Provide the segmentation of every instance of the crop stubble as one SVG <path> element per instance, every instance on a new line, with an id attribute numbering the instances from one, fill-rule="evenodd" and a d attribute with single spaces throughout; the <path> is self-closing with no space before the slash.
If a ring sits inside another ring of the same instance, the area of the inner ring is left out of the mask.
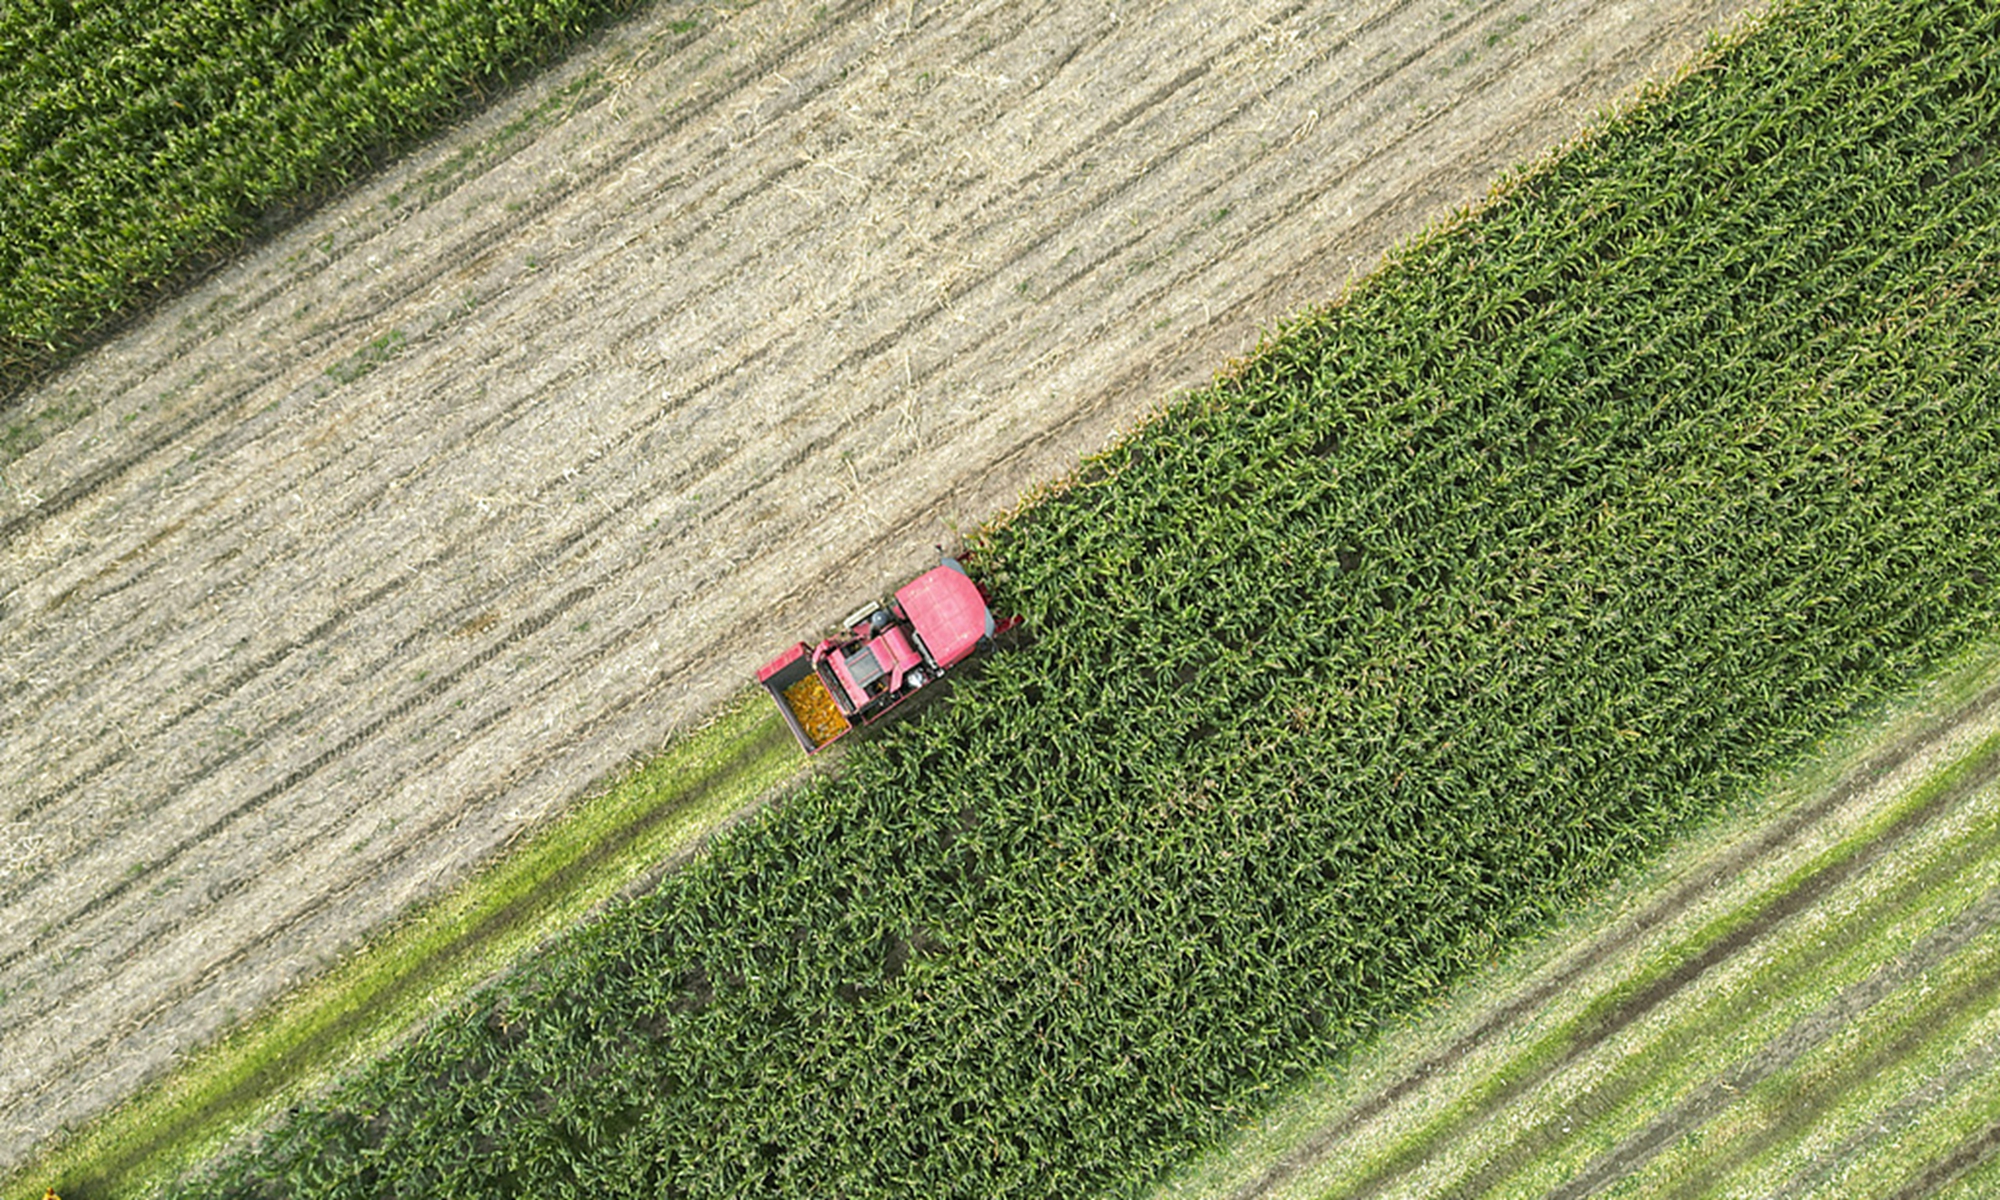
<path id="1" fill-rule="evenodd" d="M 62 1124 L 96 1113 L 419 897 L 434 891 L 740 685 L 763 655 L 918 568 L 952 523 L 979 521 L 1251 342 L 1260 326 L 1324 297 L 1443 207 L 1475 198 L 1499 169 L 1575 131 L 1593 109 L 1680 61 L 1744 3 L 1255 5 L 1222 15 L 1200 4 L 847 4 L 816 11 L 772 2 L 733 11 L 653 15 L 615 30 L 545 81 L 263 247 L 23 401 L 20 412 L 82 412 L 0 471 L 0 931 L 0 1157 L 14 1158 Z"/>

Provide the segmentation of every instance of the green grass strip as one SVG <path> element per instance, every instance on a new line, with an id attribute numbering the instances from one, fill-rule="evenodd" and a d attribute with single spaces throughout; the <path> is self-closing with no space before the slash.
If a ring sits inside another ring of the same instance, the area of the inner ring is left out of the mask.
<path id="1" fill-rule="evenodd" d="M 1977 651 L 1914 695 L 1838 736 L 1821 740 L 1806 761 L 1754 793 L 1726 820 L 1684 841 L 1668 859 L 1609 890 L 1565 923 L 1465 981 L 1443 1004 L 1390 1027 L 1350 1057 L 1301 1085 L 1217 1150 L 1152 1191 L 1153 1200 L 1211 1200 L 1255 1194 L 1265 1200 L 1293 1200 L 1348 1188 L 1379 1162 L 1378 1147 L 1393 1155 L 1421 1124 L 1450 1145 L 1458 1159 L 1478 1160 L 1491 1148 L 1476 1132 L 1460 1142 L 1436 1129 L 1452 1110 L 1472 1120 L 1463 1098 L 1475 1092 L 1492 1101 L 1496 1075 L 1522 1080 L 1531 1069 L 1550 1069 L 1582 1020 L 1580 1010 L 1606 1011 L 1611 992 L 1633 993 L 1635 977 L 1659 979 L 1661 968 L 1742 926 L 1741 913 L 1767 910 L 1782 888 L 1747 877 L 1713 900 L 1685 898 L 1689 911 L 1659 907 L 1745 844 L 1803 812 L 1824 808 L 1858 780 L 1877 777 L 1914 748 L 1930 746 L 1945 731 L 1973 719 L 2000 684 L 2000 648 Z M 1846 838 L 1815 852 L 1784 850 L 1784 857 L 1824 866 L 1843 854 Z M 1564 968 L 1567 959 L 1607 946 L 1587 969 Z M 1869 813 L 1873 825 L 1895 822 L 1896 811 Z M 1888 945 L 1878 924 L 1870 936 Z M 1905 789 L 1902 808 L 1917 797 Z M 1908 916 L 1912 901 L 1895 907 Z"/>
<path id="2" fill-rule="evenodd" d="M 1668 858 L 1601 894 L 1567 921 L 1468 979 L 1438 1006 L 1398 1022 L 1335 1066 L 1305 1082 L 1215 1152 L 1192 1164 L 1151 1193 L 1154 1200 L 1210 1200 L 1253 1193 L 1268 1200 L 1313 1196 L 1373 1164 L 1370 1157 L 1353 1158 L 1339 1146 L 1380 1146 L 1379 1133 L 1349 1143 L 1359 1114 L 1384 1111 L 1384 1095 L 1398 1095 L 1417 1079 L 1430 1080 L 1399 1102 L 1401 1130 L 1437 1117 L 1465 1089 L 1482 1088 L 1491 1073 L 1520 1073 L 1524 1057 L 1549 1051 L 1563 1039 L 1543 1032 L 1573 1027 L 1584 1004 L 1602 1009 L 1601 996 L 1628 986 L 1629 971 L 1657 972 L 1666 955 L 1645 948 L 1669 940 L 1683 953 L 1741 925 L 1730 918 L 1747 906 L 1769 905 L 1771 889 L 1721 897 L 1708 908 L 1711 937 L 1670 931 L 1670 924 L 1693 925 L 1700 912 L 1663 919 L 1657 906 L 1736 847 L 1816 806 L 1827 805 L 1856 779 L 1875 776 L 1913 747 L 1929 745 L 1942 731 L 1974 718 L 1984 696 L 2000 688 L 2000 647 L 1979 649 L 1906 700 L 1817 743 L 1805 761 L 1752 794 L 1725 820 L 1684 840 Z M 1586 969 L 1564 969 L 1571 956 L 1614 945 Z M 1391 1130 L 1387 1149 L 1392 1151 L 1402 1136 Z M 1821 860 L 1839 850 L 1837 844 L 1818 853 Z M 1709 902 L 1688 899 L 1689 910 Z M 1528 1003 L 1541 990 L 1548 999 Z"/>
<path id="3" fill-rule="evenodd" d="M 2000 1089 L 1983 1087 L 1970 1089 L 1963 1098 L 1971 1103 L 1953 1107 L 1960 1110 L 1945 1115 L 1955 1116 L 1966 1131 L 1948 1151 L 1917 1174 L 1902 1181 L 1897 1200 L 1905 1196 L 1927 1200 L 1989 1200 L 2000 1193 Z M 1841 1197 L 1855 1193 L 1829 1192 L 1828 1196 Z"/>
<path id="4" fill-rule="evenodd" d="M 1988 929 L 1875 1005 L 1821 1046 L 1746 1091 L 1726 1110 L 1664 1151 L 1642 1171 L 1621 1181 L 1619 1194 L 1638 1200 L 1754 1195 L 1779 1200 L 1831 1197 L 1896 1195 L 1914 1178 L 1934 1176 L 1919 1194 L 1932 1195 L 1958 1145 L 1991 1125 L 1996 1112 L 1990 1083 L 2000 1042 L 2000 931 Z"/>
<path id="5" fill-rule="evenodd" d="M 1801 1147 L 1832 1131 L 1850 1131 L 1872 1118 L 1915 1083 L 1937 1076 L 1962 1051 L 1968 1032 L 1991 1022 L 2000 993 L 2000 933 L 1989 932 L 1873 1008 L 1788 1069 L 1759 1082 L 1742 1100 L 1703 1129 L 1698 1148 L 1689 1148 L 1676 1164 L 1663 1155 L 1655 1167 L 1669 1183 L 1659 1193 L 1667 1196 L 1774 1195 L 1775 1175 L 1807 1152 Z M 1989 860 L 1985 883 L 1993 885 L 1992 869 L 2000 860 Z"/>
<path id="6" fill-rule="evenodd" d="M 1994 886 L 2000 843 L 1990 826 L 1975 820 L 1975 827 L 1889 868 L 1884 878 L 1855 879 L 1845 896 L 1825 898 L 1835 910 L 1859 901 L 1852 912 L 1832 912 L 1753 949 L 1749 969 L 1668 1012 L 1605 1073 L 1592 1078 L 1587 1103 L 1559 1104 L 1531 1133 L 1512 1142 L 1507 1160 L 1520 1168 L 1502 1184 L 1477 1195 L 1538 1198 L 1590 1167 L 1599 1156 L 1662 1119 L 1697 1092 L 1721 1079 L 1753 1079 L 1774 1052 L 1782 1060 L 1792 1039 L 1825 1036 L 1830 1040 L 1731 1100 L 1675 1146 L 1666 1147 L 1626 1179 L 1647 1195 L 1769 1194 L 1760 1188 L 1722 1187 L 1722 1174 L 1756 1165 L 1784 1141 L 1817 1133 L 1821 1119 L 1839 1122 L 1838 1097 L 1815 1092 L 1808 1073 L 1871 1079 L 1901 1059 L 1882 1059 L 1880 1028 L 1916 995 L 1907 981 L 1856 1019 L 1845 1043 L 1813 1025 L 1850 989 L 1873 989 L 1908 954 L 1973 909 Z M 1943 972 L 1983 961 L 1973 952 L 1963 952 L 1938 969 Z M 1994 983 L 1989 973 L 1972 980 L 1973 996 Z M 1760 1105 L 1775 1094 L 1789 1105 Z M 1844 1102 L 1861 1103 L 1858 1090 Z"/>
<path id="7" fill-rule="evenodd" d="M 377 1054 L 612 898 L 699 847 L 708 837 L 803 769 L 797 747 L 760 692 L 746 692 L 707 725 L 675 742 L 660 756 L 635 768 L 453 891 L 419 910 L 283 1002 L 247 1023 L 144 1094 L 73 1137 L 46 1158 L 9 1174 L 0 1188 L 19 1186 L 27 1179 L 60 1180 L 65 1193 L 89 1196 L 143 1195 L 275 1113 L 306 1099 L 366 1056 Z"/>
<path id="8" fill-rule="evenodd" d="M 1881 1093 L 1878 1105 L 1870 1110 L 1848 1105 L 1812 1137 L 1797 1140 L 1785 1159 L 1776 1160 L 1769 1171 L 1790 1169 L 1790 1177 L 1764 1181 L 1759 1193 L 1775 1200 L 1810 1200 L 1817 1197 L 1837 1198 L 1845 1194 L 1846 1180 L 1865 1162 L 1887 1150 L 1907 1164 L 1899 1134 L 1953 1121 L 1952 1113 L 1992 1101 L 1990 1081 L 2000 1067 L 2000 1006 L 1992 1006 L 1970 1015 L 1976 1019 L 1957 1044 L 1907 1060 L 1888 1073 L 1889 1086 L 1869 1089 Z M 1952 1167 L 1953 1151 L 1934 1160 L 1932 1190 L 1953 1174 L 1970 1166 L 1969 1160 Z M 1990 1115 L 1970 1118 L 1974 1131 L 1992 1125 Z"/>

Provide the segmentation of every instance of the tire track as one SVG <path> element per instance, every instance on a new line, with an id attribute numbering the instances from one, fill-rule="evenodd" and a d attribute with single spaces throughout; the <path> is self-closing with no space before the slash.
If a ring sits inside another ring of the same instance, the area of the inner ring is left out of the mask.
<path id="1" fill-rule="evenodd" d="M 1947 1157 L 1925 1169 L 1894 1195 L 1890 1200 L 1928 1200 L 1972 1170 L 1985 1164 L 2000 1152 L 2000 1122 L 1962 1141 Z"/>
<path id="2" fill-rule="evenodd" d="M 1844 1139 L 1841 1144 L 1786 1181 L 1772 1200 L 1793 1200 L 1818 1191 L 1835 1177 L 1843 1173 L 1885 1135 L 1896 1136 L 1925 1112 L 1966 1089 L 1989 1081 L 2000 1066 L 2000 1037 L 1993 1037 L 1953 1063 L 1945 1071 Z M 1958 1157 L 1967 1149 L 1964 1144 L 1919 1175 L 1921 1191 L 1904 1190 L 1904 1195 L 1930 1196 L 1963 1171 L 1976 1164 L 1980 1156 L 1961 1162 Z M 1976 1137 L 1969 1144 L 1976 1145 L 1980 1139 Z"/>
<path id="3" fill-rule="evenodd" d="M 1614 1181 L 1633 1173 L 1677 1137 L 1706 1124 L 1761 1082 L 1777 1075 L 1871 1009 L 1964 949 L 1970 942 L 2000 927 L 2000 889 L 1993 889 L 1968 910 L 1865 979 L 1845 989 L 1826 1006 L 1804 1018 L 1747 1061 L 1711 1079 L 1675 1107 L 1629 1137 L 1574 1180 L 1549 1192 L 1550 1200 L 1572 1200 L 1597 1193 Z M 1954 994 L 1963 1001 L 1974 1004 L 2000 994 L 2000 968 L 1977 975 Z"/>
<path id="4" fill-rule="evenodd" d="M 1992 1011 L 2000 997 L 2000 965 L 1992 965 L 1940 990 L 1920 983 L 1918 997 L 1907 996 L 1908 986 L 1895 987 L 1879 973 L 1866 984 L 1877 1000 L 1917 1005 L 1921 1016 L 1897 1036 L 1862 1054 L 1846 1058 L 1832 1072 L 1795 1085 L 1802 1094 L 1779 1119 L 1767 1122 L 1753 1134 L 1704 1162 L 1672 1190 L 1681 1197 L 1701 1197 L 1717 1194 L 1729 1177 L 1822 1121 L 1841 1096 L 1866 1088 L 1871 1081 L 1924 1051 L 1940 1031 L 1951 1029 L 1960 1013 Z M 1787 1057 L 1775 1052 L 1719 1081 L 1720 1088 L 1740 1087 L 1745 1093 L 1791 1070 L 1800 1060 L 1839 1035 L 1841 1029 L 1828 1023 L 1852 1010 L 1850 1019 L 1858 1022 L 1875 1003 L 1863 1005 L 1862 984 L 1843 994 L 1841 1008 L 1813 1016 L 1787 1034 Z M 1963 948 L 1933 959 L 1928 969 L 1954 967 L 1953 956 L 1974 953 Z M 1739 1096 L 1725 1095 L 1710 1119 L 1741 1106 Z M 1884 1129 L 1884 1118 L 1871 1122 L 1878 1137 Z M 1966 1064 L 1961 1059 L 1950 1074 L 1961 1074 Z M 1919 954 L 1935 953 L 1936 947 L 1919 946 Z"/>

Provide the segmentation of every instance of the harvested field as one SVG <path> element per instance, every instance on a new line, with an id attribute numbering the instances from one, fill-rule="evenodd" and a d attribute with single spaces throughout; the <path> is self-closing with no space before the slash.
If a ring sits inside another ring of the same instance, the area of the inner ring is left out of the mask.
<path id="1" fill-rule="evenodd" d="M 1480 195 L 1497 170 L 1574 131 L 1594 108 L 1680 61 L 1743 3 L 1300 4 L 1111 6 L 1025 3 L 767 3 L 658 13 L 610 33 L 562 71 L 231 267 L 7 412 L 0 466 L 0 1163 L 112 1103 L 420 897 L 431 894 L 743 684 L 768 653 L 925 564 L 932 546 L 1064 468 L 1298 306 L 1322 299 L 1431 215 Z"/>

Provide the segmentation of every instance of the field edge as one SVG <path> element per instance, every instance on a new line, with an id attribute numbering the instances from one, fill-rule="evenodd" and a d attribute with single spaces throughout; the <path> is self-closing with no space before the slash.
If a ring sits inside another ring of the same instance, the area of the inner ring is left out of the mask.
<path id="1" fill-rule="evenodd" d="M 655 886 L 663 873 L 701 853 L 716 834 L 766 806 L 808 774 L 789 735 L 757 689 L 747 689 L 695 728 L 672 739 L 657 755 L 627 767 L 490 859 L 470 877 L 365 940 L 275 1003 L 243 1018 L 238 1026 L 90 1124 L 61 1135 L 0 1177 L 0 1193 L 45 1180 L 64 1195 L 141 1197 L 243 1144 L 282 1112 L 309 1099 L 534 958 L 537 952 L 609 904 Z"/>

